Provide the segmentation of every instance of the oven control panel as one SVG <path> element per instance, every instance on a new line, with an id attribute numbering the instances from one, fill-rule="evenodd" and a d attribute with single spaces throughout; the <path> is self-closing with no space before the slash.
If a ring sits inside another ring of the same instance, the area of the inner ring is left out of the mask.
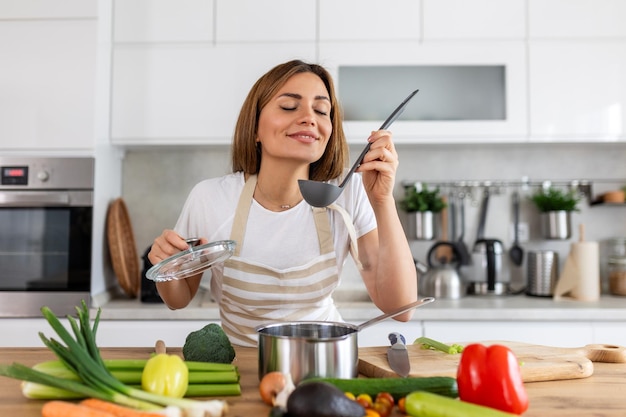
<path id="1" fill-rule="evenodd" d="M 93 189 L 94 183 L 94 159 L 89 157 L 81 158 L 22 158 L 0 157 L 0 190 L 50 189 L 65 189 L 69 190 L 76 189 L 86 190 Z"/>

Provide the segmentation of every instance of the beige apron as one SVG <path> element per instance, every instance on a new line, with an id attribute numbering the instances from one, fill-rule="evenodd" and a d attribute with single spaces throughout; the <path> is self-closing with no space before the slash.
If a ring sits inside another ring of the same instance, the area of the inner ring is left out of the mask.
<path id="1" fill-rule="evenodd" d="M 215 283 L 222 289 L 219 295 L 220 315 L 223 328 L 233 344 L 245 346 L 256 346 L 258 338 L 255 328 L 260 325 L 278 322 L 307 320 L 334 321 L 341 321 L 341 317 L 336 308 L 330 295 L 340 282 L 330 223 L 326 208 L 312 208 L 320 247 L 320 255 L 304 265 L 286 270 L 279 270 L 268 266 L 249 263 L 239 257 L 244 241 L 244 236 L 257 179 L 256 175 L 249 177 L 245 184 L 237 206 L 230 238 L 238 243 L 232 257 L 224 263 L 223 275 L 220 283 Z"/>

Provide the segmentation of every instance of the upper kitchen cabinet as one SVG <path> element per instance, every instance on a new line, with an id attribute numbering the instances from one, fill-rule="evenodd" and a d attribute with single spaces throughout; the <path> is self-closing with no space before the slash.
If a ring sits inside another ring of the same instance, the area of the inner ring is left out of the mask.
<path id="1" fill-rule="evenodd" d="M 260 2 L 252 0 L 229 1 L 225 0 L 138 0 L 131 2 L 117 0 L 115 4 L 113 33 L 111 137 L 112 144 L 125 145 L 154 144 L 229 144 L 241 106 L 248 92 L 259 76 L 280 62 L 296 58 L 315 61 L 316 17 L 316 0 L 294 2 L 287 0 L 271 0 Z"/>
<path id="2" fill-rule="evenodd" d="M 95 145 L 95 107 L 97 39 L 96 1 L 68 1 L 53 5 L 44 0 L 21 2 L 0 2 L 0 100 L 0 149 L 8 151 L 49 150 L 91 151 Z"/>
<path id="3" fill-rule="evenodd" d="M 114 42 L 174 42 L 197 41 L 213 41 L 214 27 L 214 2 L 210 0 L 135 0 L 131 1 L 115 0 L 113 10 L 113 19 L 114 23 L 113 36 Z"/>
<path id="4" fill-rule="evenodd" d="M 424 42 L 442 40 L 520 40 L 526 37 L 526 0 L 423 0 L 423 9 L 424 19 L 423 38 Z"/>
<path id="5" fill-rule="evenodd" d="M 215 35 L 217 44 L 225 42 L 280 42 L 314 42 L 316 38 L 316 0 L 265 0 L 261 1 L 255 0 L 216 0 L 216 24 Z M 280 44 L 276 48 L 281 49 Z"/>
<path id="6" fill-rule="evenodd" d="M 529 49 L 530 117 L 530 131 L 531 141 L 569 142 L 582 141 L 626 141 L 626 39 L 600 42 L 594 40 L 582 41 L 552 41 L 532 42 Z"/>
<path id="7" fill-rule="evenodd" d="M 626 2 L 619 0 L 529 0 L 529 67 L 530 141 L 570 142 L 581 141 L 589 142 L 616 141 L 626 141 L 626 26 L 623 22 L 626 17 Z"/>
<path id="8" fill-rule="evenodd" d="M 23 0 L 19 1 L 3 0 L 0 3 L 0 20 L 13 19 L 94 19 L 97 17 L 97 0 L 65 0 L 61 2 L 52 2 L 48 0 Z"/>
<path id="9" fill-rule="evenodd" d="M 204 44 L 160 44 L 145 46 L 129 45 L 115 47 L 113 63 L 112 118 L 112 143 L 117 144 L 135 145 L 142 144 L 230 144 L 239 111 L 247 94 L 259 76 L 280 62 L 295 58 L 314 60 L 315 49 L 313 44 L 288 43 L 279 47 L 275 44 L 232 44 L 223 46 Z"/>
<path id="10" fill-rule="evenodd" d="M 397 42 L 325 42 L 320 44 L 320 62 L 329 68 L 336 80 L 341 101 L 345 104 L 345 129 L 349 142 L 362 143 L 408 93 L 415 89 L 421 90 L 392 128 L 396 143 L 424 143 L 519 142 L 527 139 L 526 62 L 526 47 L 524 41 L 454 42 L 450 41 L 429 43 L 395 41 Z M 361 112 L 349 103 L 365 103 Z M 465 103 L 465 110 L 456 111 L 460 102 Z M 356 77 L 362 77 L 361 86 Z"/>
<path id="11" fill-rule="evenodd" d="M 626 37 L 626 26 L 624 22 L 626 18 L 626 3 L 622 0 L 528 0 L 529 28 L 529 39 L 551 39 L 594 38 L 598 39 L 607 38 Z"/>
<path id="12" fill-rule="evenodd" d="M 419 40 L 421 36 L 421 24 L 422 20 L 420 2 L 413 0 L 388 0 L 384 2 L 377 0 L 319 0 L 319 40 L 323 42 L 334 41 L 364 41 Z"/>

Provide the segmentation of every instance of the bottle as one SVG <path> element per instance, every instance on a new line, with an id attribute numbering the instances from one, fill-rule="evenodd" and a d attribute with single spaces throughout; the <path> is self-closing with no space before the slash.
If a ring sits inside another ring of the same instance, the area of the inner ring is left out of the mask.
<path id="1" fill-rule="evenodd" d="M 616 238 L 609 241 L 608 269 L 609 283 L 609 290 L 612 295 L 626 295 L 626 238 Z"/>

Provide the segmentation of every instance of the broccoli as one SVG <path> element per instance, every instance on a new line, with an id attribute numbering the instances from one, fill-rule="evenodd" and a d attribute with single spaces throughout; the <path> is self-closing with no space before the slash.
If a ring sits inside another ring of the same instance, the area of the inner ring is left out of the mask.
<path id="1" fill-rule="evenodd" d="M 212 323 L 205 326 L 201 329 L 188 334 L 182 350 L 185 361 L 211 362 L 216 363 L 231 363 L 235 357 L 235 351 L 227 336 L 219 324 Z"/>

